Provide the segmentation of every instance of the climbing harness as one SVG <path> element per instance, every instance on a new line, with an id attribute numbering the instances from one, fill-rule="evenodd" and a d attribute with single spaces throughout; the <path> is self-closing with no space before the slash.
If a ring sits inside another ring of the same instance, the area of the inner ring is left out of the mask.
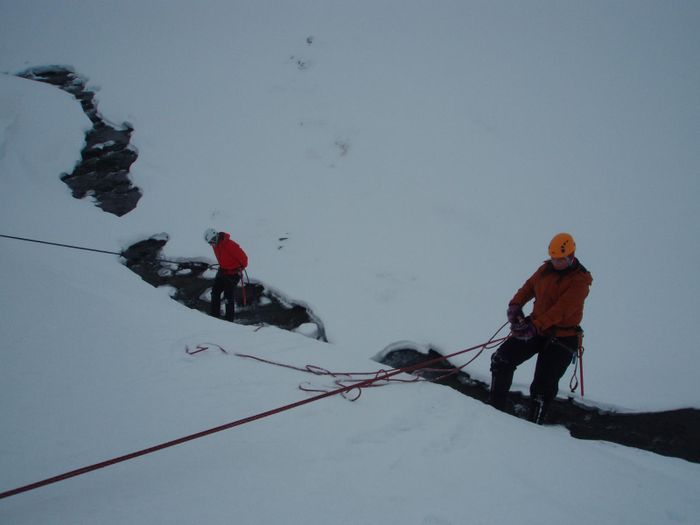
<path id="1" fill-rule="evenodd" d="M 248 305 L 247 289 L 249 286 L 252 291 L 251 303 L 254 313 L 254 317 L 259 321 L 255 324 L 258 326 L 257 331 L 263 326 L 257 306 L 256 288 L 252 283 L 246 268 L 241 267 L 236 270 L 240 277 L 236 285 L 241 287 L 241 292 L 242 304 L 244 307 Z M 213 265 L 208 265 L 210 269 L 216 269 L 220 268 L 220 264 L 211 264 Z"/>

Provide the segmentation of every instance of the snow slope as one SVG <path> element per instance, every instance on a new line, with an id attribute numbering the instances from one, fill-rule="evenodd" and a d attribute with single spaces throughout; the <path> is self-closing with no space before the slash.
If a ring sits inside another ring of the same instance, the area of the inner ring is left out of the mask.
<path id="1" fill-rule="evenodd" d="M 138 279 L 112 257 L 1 239 L 2 258 L 0 491 L 303 399 L 301 374 L 211 351 L 188 357 L 184 346 L 204 342 L 297 365 L 311 363 L 333 370 L 374 370 L 370 356 L 394 341 L 408 339 L 453 351 L 484 341 L 502 323 L 508 299 L 543 259 L 550 235 L 566 229 L 577 237 L 580 257 L 596 279 L 585 311 L 587 392 L 594 401 L 634 410 L 698 406 L 697 357 L 691 338 L 698 290 L 698 120 L 700 11 L 694 3 L 465 3 L 319 2 L 264 4 L 249 2 L 34 2 L 0 2 L 0 71 L 15 73 L 33 65 L 64 64 L 89 77 L 106 119 L 131 122 L 139 155 L 131 176 L 145 194 L 135 211 L 119 219 L 73 198 L 57 177 L 75 164 L 89 123 L 72 97 L 52 87 L 6 75 L 0 76 L 0 232 L 115 251 L 154 233 L 169 233 L 168 257 L 209 255 L 200 234 L 208 225 L 230 231 L 251 256 L 251 275 L 312 306 L 325 323 L 331 345 L 271 328 L 260 330 L 222 323 L 183 307 Z M 698 465 L 613 445 L 573 440 L 563 429 L 534 427 L 433 384 L 412 384 L 369 390 L 355 403 L 334 398 L 0 502 L 0 523 L 465 523 L 591 523 L 697 523 L 700 513 L 696 495 Z M 489 359 L 482 357 L 470 371 L 486 378 Z M 526 389 L 532 368 L 524 365 L 515 380 Z"/>

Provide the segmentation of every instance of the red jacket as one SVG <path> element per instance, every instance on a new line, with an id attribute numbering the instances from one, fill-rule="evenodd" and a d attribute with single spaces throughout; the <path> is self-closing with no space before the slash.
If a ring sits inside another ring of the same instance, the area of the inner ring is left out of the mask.
<path id="1" fill-rule="evenodd" d="M 230 238 L 230 234 L 225 232 L 221 232 L 218 241 L 213 247 L 214 252 L 221 269 L 225 273 L 235 273 L 247 267 L 248 263 L 248 259 L 246 254 L 238 244 Z"/>
<path id="2" fill-rule="evenodd" d="M 569 269 L 562 271 L 556 271 L 549 261 L 545 262 L 522 286 L 509 303 L 522 306 L 533 298 L 535 299 L 531 319 L 538 333 L 543 335 L 568 336 L 576 334 L 576 328 L 583 318 L 584 301 L 588 294 L 592 280 L 591 274 L 576 259 L 574 265 Z"/>

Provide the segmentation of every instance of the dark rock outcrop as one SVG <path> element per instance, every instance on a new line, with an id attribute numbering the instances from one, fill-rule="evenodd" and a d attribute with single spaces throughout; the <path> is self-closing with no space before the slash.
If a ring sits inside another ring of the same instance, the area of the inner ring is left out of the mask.
<path id="1" fill-rule="evenodd" d="M 46 66 L 29 69 L 19 74 L 20 77 L 51 84 L 73 95 L 79 102 L 93 126 L 86 134 L 86 142 L 81 154 L 81 160 L 70 174 L 61 174 L 61 180 L 67 184 L 75 198 L 81 199 L 91 195 L 99 208 L 114 215 L 121 216 L 134 209 L 142 195 L 141 190 L 133 185 L 129 177 L 130 166 L 137 160 L 137 151 L 129 144 L 133 128 L 125 122 L 120 128 L 107 123 L 97 109 L 94 92 L 87 89 L 85 80 L 69 68 L 61 66 Z"/>
<path id="2" fill-rule="evenodd" d="M 154 286 L 170 286 L 173 290 L 172 297 L 187 307 L 209 314 L 210 301 L 207 295 L 213 284 L 213 277 L 204 275 L 209 269 L 208 262 L 192 260 L 168 260 L 161 257 L 161 252 L 168 239 L 164 234 L 138 242 L 122 252 L 126 266 L 136 273 L 144 280 Z M 269 290 L 260 282 L 245 279 L 243 285 L 237 287 L 235 300 L 236 308 L 235 323 L 246 325 L 273 325 L 286 330 L 296 331 L 305 326 L 301 333 L 322 341 L 327 341 L 323 323 L 309 308 L 283 297 L 277 292 Z"/>
<path id="3" fill-rule="evenodd" d="M 547 423 L 566 427 L 574 438 L 608 441 L 653 452 L 661 455 L 680 458 L 700 464 L 700 410 L 693 408 L 685 408 L 660 412 L 622 413 L 578 403 L 572 399 L 557 398 L 549 409 Z M 448 373 L 455 370 L 447 361 L 431 365 L 428 370 L 415 372 L 428 379 L 443 384 L 484 403 L 489 403 L 489 385 L 473 378 L 463 371 Z M 432 349 L 426 354 L 408 346 L 404 348 L 396 348 L 383 355 L 382 364 L 398 368 L 410 367 L 442 356 Z M 530 401 L 529 397 L 518 392 L 510 392 L 508 405 L 503 410 L 516 417 L 527 419 Z"/>

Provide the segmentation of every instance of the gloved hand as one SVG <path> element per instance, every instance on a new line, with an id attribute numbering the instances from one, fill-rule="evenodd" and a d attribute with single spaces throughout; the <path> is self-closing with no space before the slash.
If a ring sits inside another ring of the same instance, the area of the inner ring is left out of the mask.
<path id="1" fill-rule="evenodd" d="M 507 318 L 509 323 L 513 324 L 521 321 L 524 317 L 523 311 L 521 306 L 517 304 L 509 304 L 507 311 Z"/>
<path id="2" fill-rule="evenodd" d="M 520 340 L 526 341 L 532 338 L 537 335 L 537 331 L 530 318 L 528 317 L 523 319 L 521 323 L 515 323 L 511 325 L 511 329 L 512 335 L 516 338 Z"/>

